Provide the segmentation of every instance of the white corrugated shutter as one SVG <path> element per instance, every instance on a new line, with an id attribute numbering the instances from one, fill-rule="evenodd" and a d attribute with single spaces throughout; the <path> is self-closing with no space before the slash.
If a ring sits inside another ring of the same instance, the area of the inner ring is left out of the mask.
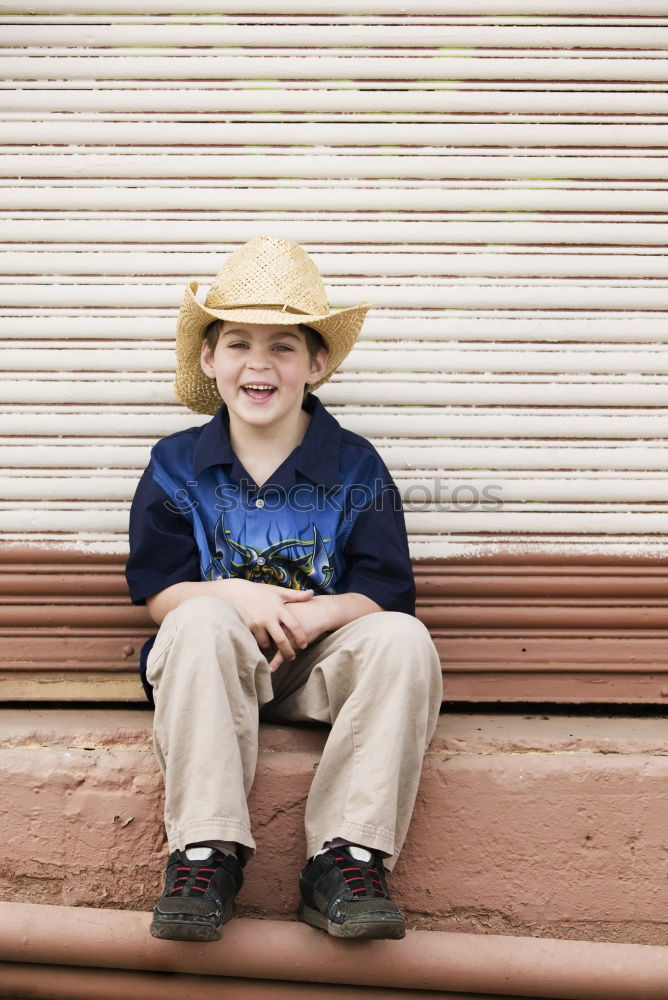
<path id="1" fill-rule="evenodd" d="M 209 0 L 30 4 L 30 15 L 1 0 L 0 243 L 1 341 L 0 518 L 9 541 L 123 551 L 130 497 L 154 439 L 200 420 L 175 402 L 171 388 L 173 327 L 186 279 L 207 283 L 226 252 L 262 232 L 302 241 L 323 271 L 335 306 L 374 301 L 359 347 L 320 395 L 344 424 L 374 440 L 403 488 L 415 557 L 498 551 L 665 552 L 668 515 L 666 500 L 668 243 L 668 8 L 665 1 L 519 0 L 329 3 L 318 0 L 275 0 L 261 16 L 250 0 L 237 0 L 223 16 Z"/>

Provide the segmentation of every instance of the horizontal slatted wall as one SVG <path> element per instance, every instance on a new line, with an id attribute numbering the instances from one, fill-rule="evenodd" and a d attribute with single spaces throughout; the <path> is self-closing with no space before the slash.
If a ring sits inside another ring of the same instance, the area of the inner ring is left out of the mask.
<path id="1" fill-rule="evenodd" d="M 668 9 L 666 3 L 583 0 L 331 4 L 318 0 L 274 0 L 262 16 L 256 3 L 236 0 L 224 16 L 209 2 L 38 2 L 26 14 L 0 0 L 0 184 L 1 522 L 8 541 L 123 552 L 133 487 L 156 438 L 200 421 L 173 399 L 173 327 L 186 278 L 207 284 L 224 254 L 261 232 L 302 241 L 322 269 L 334 306 L 374 301 L 360 344 L 320 395 L 344 424 L 374 440 L 404 493 L 414 557 L 502 552 L 666 553 L 668 310 Z"/>

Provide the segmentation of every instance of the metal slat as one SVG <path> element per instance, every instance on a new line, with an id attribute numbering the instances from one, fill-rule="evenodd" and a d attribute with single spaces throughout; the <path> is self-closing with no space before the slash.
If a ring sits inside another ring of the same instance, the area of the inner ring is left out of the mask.
<path id="1" fill-rule="evenodd" d="M 470 95 L 478 92 L 487 94 L 493 102 L 495 94 L 506 95 L 515 91 L 520 94 L 566 95 L 566 100 L 577 95 L 608 95 L 616 93 L 630 96 L 640 94 L 665 93 L 666 85 L 656 81 L 623 81 L 621 90 L 619 82 L 603 80 L 549 81 L 550 90 L 546 91 L 546 81 L 532 80 L 512 81 L 431 79 L 427 81 L 416 78 L 401 80 L 401 91 L 396 90 L 392 81 L 316 78 L 307 80 L 297 79 L 281 81 L 281 93 L 292 94 L 302 92 L 306 95 L 312 91 L 327 93 L 341 93 L 346 100 L 354 93 L 360 93 L 362 101 L 373 100 L 373 94 L 410 95 L 414 93 L 444 93 Z M 205 96 L 220 93 L 222 101 L 235 92 L 254 93 L 271 92 L 272 81 L 260 78 L 240 79 L 159 80 L 160 91 L 176 98 L 177 93 L 202 92 Z M 94 86 L 103 96 L 113 91 L 123 95 L 135 91 L 140 100 L 142 93 L 154 91 L 156 84 L 153 80 L 119 79 L 92 80 L 84 78 L 66 79 L 49 80 L 49 92 L 69 94 L 82 94 Z M 41 80 L 21 80 L 20 87 L 30 93 L 47 92 Z M 16 86 L 17 81 L 0 77 L 0 90 L 10 95 Z M 195 105 L 191 112 L 193 121 L 198 120 L 199 110 Z M 665 55 L 663 49 L 655 55 Z M 593 57 L 602 53 L 589 53 Z"/>
<path id="2" fill-rule="evenodd" d="M 387 23 L 389 18 L 368 19 L 354 23 L 297 22 L 277 14 L 274 23 L 263 23 L 249 18 L 245 23 L 233 23 L 230 17 L 218 22 L 213 17 L 206 23 L 188 23 L 172 24 L 146 18 L 146 22 L 121 23 L 110 21 L 101 24 L 76 22 L 65 24 L 55 22 L 35 24 L 27 19 L 23 23 L 9 22 L 2 25 L 2 46 L 21 47 L 104 49 L 126 46 L 166 47 L 178 49 L 197 47 L 218 47 L 323 49 L 348 47 L 433 49 L 437 47 L 511 49 L 611 49 L 632 50 L 668 48 L 668 43 L 651 24 L 589 26 L 545 24 L 541 25 L 457 23 L 443 17 L 432 17 L 429 21 L 406 18 L 403 23 Z"/>
<path id="3" fill-rule="evenodd" d="M 359 0 L 345 3 L 330 0 L 273 0 L 269 13 L 281 16 L 288 14 L 354 16 L 375 14 L 386 16 L 399 15 L 408 19 L 414 16 L 479 15 L 486 17 L 497 15 L 591 15 L 609 17 L 616 15 L 629 18 L 629 4 L 623 0 L 505 0 L 412 0 L 409 12 L 405 0 Z M 144 0 L 140 3 L 135 0 L 95 0 L 94 14 L 110 13 L 143 15 L 152 14 L 197 15 L 211 14 L 220 16 L 220 3 L 215 0 Z M 30 14 L 92 14 L 90 0 L 41 0 L 30 4 Z M 633 6 L 633 17 L 661 16 L 666 14 L 664 0 L 638 0 Z M 234 14 L 257 15 L 257 0 L 234 0 Z M 16 0 L 0 0 L 0 12 L 16 14 Z"/>
<path id="4" fill-rule="evenodd" d="M 521 309 L 620 310 L 668 310 L 668 285 L 654 281 L 645 285 L 635 284 L 616 286 L 611 282 L 602 283 L 562 282 L 551 285 L 525 281 L 520 284 L 460 284 L 441 282 L 433 285 L 418 284 L 375 286 L 370 283 L 365 286 L 343 286 L 336 290 L 336 307 L 352 306 L 364 300 L 373 301 L 375 308 L 416 309 Z M 112 284 L 110 280 L 99 279 L 97 284 L 71 283 L 46 284 L 29 282 L 27 277 L 20 282 L 8 285 L 0 291 L 7 307 L 85 309 L 100 307 L 132 309 L 157 308 L 171 309 L 176 316 L 183 293 L 183 282 L 173 286 L 128 283 Z M 251 231 L 248 238 L 260 234 Z"/>
<path id="5" fill-rule="evenodd" d="M 536 11 L 531 15 L 525 13 L 521 20 L 498 16 L 498 11 L 481 16 L 475 12 L 453 16 L 453 10 L 418 14 L 404 9 L 399 13 L 347 13 L 338 9 L 337 17 L 311 10 L 308 14 L 288 11 L 288 4 L 272 4 L 274 10 L 269 13 L 196 13 L 180 12 L 180 20 L 165 20 L 165 15 L 147 12 L 107 13 L 103 20 L 99 18 L 97 4 L 93 13 L 88 7 L 88 14 L 77 12 L 45 14 L 38 19 L 41 25 L 97 26 L 101 23 L 111 26 L 131 25 L 137 27 L 149 25 L 176 24 L 181 26 L 200 25 L 214 26 L 218 25 L 273 26 L 288 24 L 298 26 L 307 25 L 313 27 L 334 25 L 342 22 L 348 27 L 362 25 L 413 27 L 443 24 L 447 26 L 484 26 L 516 28 L 553 26 L 572 27 L 668 27 L 668 17 L 643 14 L 607 14 L 602 11 L 595 15 L 580 12 L 577 19 L 556 12 Z M 36 23 L 33 12 L 16 13 L 0 13 L 0 22 L 4 25 L 20 26 Z"/>
<path id="6" fill-rule="evenodd" d="M 123 89 L 116 85 L 97 89 L 44 89 L 35 87 L 14 91 L 5 83 L 1 88 L 3 109 L 12 120 L 29 121 L 35 118 L 60 122 L 75 111 L 78 121 L 117 120 L 130 116 L 149 121 L 160 118 L 164 120 L 225 121 L 232 115 L 238 120 L 262 120 L 270 115 L 277 120 L 292 121 L 294 117 L 310 115 L 316 119 L 340 120 L 344 114 L 352 121 L 374 113 L 380 122 L 386 116 L 390 96 L 395 117 L 407 121 L 447 121 L 474 114 L 476 121 L 511 115 L 546 122 L 577 122 L 584 116 L 599 116 L 600 124 L 612 123 L 620 116 L 649 123 L 668 113 L 668 96 L 665 89 L 625 91 L 585 90 L 574 92 L 519 89 L 516 83 L 499 83 L 496 90 L 431 88 L 431 82 L 403 91 L 390 90 L 390 84 L 373 91 L 313 82 L 278 93 L 268 86 L 261 88 L 243 80 L 235 87 L 197 90 L 185 81 L 181 87 L 163 86 L 159 89 Z"/>
<path id="7" fill-rule="evenodd" d="M 162 57 L 169 51 L 182 58 L 217 58 L 222 52 L 245 58 L 327 57 L 331 59 L 365 57 L 390 59 L 412 57 L 432 58 L 521 59 L 570 59 L 574 50 L 579 57 L 587 59 L 664 58 L 665 50 L 662 46 L 633 48 L 628 44 L 625 49 L 571 45 L 564 48 L 552 48 L 524 46 L 519 50 L 515 47 L 462 47 L 437 44 L 438 30 L 443 21 L 432 21 L 433 46 L 406 47 L 376 46 L 371 32 L 366 37 L 371 44 L 368 48 L 361 44 L 364 35 L 359 35 L 357 45 L 340 45 L 314 46 L 312 51 L 305 51 L 302 43 L 294 53 L 293 47 L 284 45 L 248 46 L 207 45 L 197 46 L 162 46 L 158 45 L 132 46 L 108 46 L 102 49 L 86 46 L 0 46 L 0 57 L 29 57 L 86 59 L 95 58 L 142 58 L 146 56 Z M 298 29 L 298 22 L 288 22 Z"/>
<path id="8" fill-rule="evenodd" d="M 597 556 L 645 559 L 668 555 L 668 545 L 657 535 L 646 537 L 634 535 L 591 536 L 573 535 L 553 532 L 542 535 L 530 533 L 515 535 L 499 532 L 492 538 L 488 535 L 452 531 L 446 536 L 430 536 L 410 533 L 410 552 L 413 559 L 451 559 L 458 556 L 479 557 L 501 548 L 508 557 L 525 556 L 528 550 L 537 557 L 544 555 L 548 558 L 555 554 L 592 558 Z M 8 544 L 47 546 L 53 550 L 70 550 L 74 547 L 78 552 L 124 556 L 127 552 L 127 540 L 120 534 L 97 532 L 94 537 L 75 532 L 34 532 L 6 532 L 3 537 Z"/>
<path id="9" fill-rule="evenodd" d="M 385 211 L 390 203 L 394 212 L 561 212 L 611 213 L 618 217 L 628 213 L 668 213 L 668 190 L 619 189 L 601 190 L 583 190 L 570 187 L 558 189 L 434 187 L 416 181 L 413 187 L 345 187 L 332 184 L 331 188 L 313 187 L 210 187 L 205 184 L 195 187 L 133 187 L 116 184 L 112 186 L 22 186 L 0 185 L 0 211 L 43 210 L 63 212 L 77 211 L 144 212 L 172 211 L 253 213 L 266 211 L 331 212 L 344 213 Z"/>
<path id="10" fill-rule="evenodd" d="M 191 181 L 218 178 L 268 178 L 339 179 L 352 177 L 375 180 L 385 177 L 390 181 L 405 176 L 420 179 L 533 179 L 538 178 L 571 180 L 604 177 L 608 180 L 665 181 L 668 165 L 668 156 L 651 151 L 627 150 L 622 147 L 609 156 L 601 153 L 582 155 L 560 151 L 554 155 L 545 155 L 529 149 L 501 155 L 480 151 L 475 155 L 452 155 L 443 149 L 439 155 L 412 152 L 389 159 L 379 153 L 362 154 L 346 152 L 276 153 L 259 149 L 242 155 L 235 151 L 218 153 L 166 150 L 136 153 L 131 150 L 108 152 L 52 152 L 0 153 L 0 178 L 77 178 L 160 179 L 189 177 Z"/>
<path id="11" fill-rule="evenodd" d="M 435 505 L 439 508 L 477 506 L 487 510 L 503 505 L 521 503 L 530 495 L 532 504 L 649 504 L 660 504 L 665 511 L 665 480 L 660 476 L 638 480 L 624 478 L 591 480 L 584 477 L 557 481 L 546 479 L 509 479 L 499 476 L 482 478 L 430 476 L 399 474 L 395 478 L 407 510 Z M 0 495 L 5 503 L 15 501 L 21 504 L 31 501 L 40 502 L 48 495 L 50 503 L 67 502 L 79 507 L 87 501 L 106 504 L 117 501 L 125 505 L 131 501 L 137 482 L 137 473 L 131 470 L 126 476 L 110 475 L 82 480 L 79 472 L 59 475 L 35 475 L 22 471 L 20 475 L 0 475 Z"/>
<path id="12" fill-rule="evenodd" d="M 339 371 L 369 373 L 382 372 L 399 374 L 414 373 L 451 374 L 471 372 L 531 374 L 552 373 L 556 375 L 647 374 L 668 376 L 668 345 L 656 345 L 651 351 L 632 347 L 623 352 L 613 349 L 592 351 L 575 348 L 567 354 L 561 349 L 535 347 L 530 354 L 523 344 L 512 350 L 488 347 L 481 351 L 447 346 L 443 349 L 429 350 L 410 350 L 400 347 L 396 350 L 384 344 L 359 346 L 343 363 Z M 121 348 L 76 350 L 58 345 L 52 349 L 26 348 L 0 348 L 0 369 L 5 372 L 48 373 L 52 371 L 85 372 L 172 372 L 175 352 L 154 347 L 148 350 L 137 348 L 129 350 Z"/>
<path id="13" fill-rule="evenodd" d="M 461 438 L 472 437 L 539 439 L 568 437 L 573 439 L 590 437 L 624 439 L 668 439 L 668 412 L 634 409 L 631 413 L 605 408 L 560 411 L 557 407 L 551 413 L 548 408 L 477 408 L 472 411 L 466 408 L 414 407 L 401 410 L 394 407 L 371 407 L 366 411 L 334 406 L 332 411 L 348 429 L 369 438 L 395 438 L 399 436 L 416 439 L 435 437 Z M 117 408 L 83 407 L 73 413 L 65 406 L 55 410 L 50 406 L 43 411 L 36 405 L 31 408 L 5 407 L 0 412 L 4 434 L 24 438 L 45 433 L 93 438 L 106 433 L 131 438 L 140 433 L 156 438 L 205 422 L 186 410 L 164 407 L 159 413 L 152 407 Z"/>
<path id="14" fill-rule="evenodd" d="M 404 218 L 393 221 L 359 220 L 354 216 L 335 221 L 288 219 L 277 221 L 269 219 L 260 221 L 265 235 L 284 235 L 300 243 L 405 244 L 475 244 L 552 245 L 665 246 L 668 242 L 668 222 L 643 222 L 618 219 L 611 222 L 572 221 L 560 222 L 547 218 L 540 221 L 494 221 L 484 222 L 463 220 L 413 221 Z M 46 243 L 51 242 L 121 243 L 146 242 L 162 243 L 170 247 L 199 240 L 213 250 L 220 237 L 221 221 L 158 220 L 150 218 L 142 220 L 107 220 L 101 233 L 98 220 L 65 219 L 51 220 L 2 219 L 2 235 L 6 242 Z M 225 220 L 225 240 L 242 243 L 249 229 L 250 221 Z"/>
<path id="15" fill-rule="evenodd" d="M 594 130 L 590 124 L 490 123 L 449 122 L 446 130 L 441 123 L 383 122 L 351 123 L 225 122 L 222 128 L 219 123 L 93 121 L 81 122 L 68 117 L 56 121 L 0 122 L 0 140 L 5 146 L 36 144 L 103 146 L 175 146 L 229 147 L 234 145 L 276 147 L 306 145 L 336 147 L 351 146 L 360 147 L 405 146 L 428 147 L 576 147 L 665 148 L 668 144 L 668 128 L 664 125 L 597 124 Z M 664 79 L 668 76 L 668 60 L 649 60 L 660 64 Z"/>
<path id="16" fill-rule="evenodd" d="M 512 253 L 500 251 L 490 254 L 456 251 L 449 248 L 446 252 L 431 254 L 374 254 L 368 258 L 378 276 L 438 277 L 443 275 L 467 277 L 473 273 L 481 277 L 574 278 L 602 278 L 637 279 L 668 278 L 668 258 L 662 253 L 637 253 L 632 255 L 607 251 L 598 254 L 578 253 L 561 254 L 543 249 Z M 59 253 L 4 250 L 0 245 L 0 274 L 15 275 L 95 275 L 101 272 L 107 275 L 180 275 L 203 272 L 210 263 L 210 253 L 144 252 L 132 249 L 124 253 L 105 253 L 93 248 L 87 248 L 76 253 Z M 342 271 L 352 269 L 342 261 L 339 266 Z"/>
<path id="17" fill-rule="evenodd" d="M 128 525 L 128 510 L 96 508 L 94 502 L 64 510 L 31 501 L 29 506 L 6 510 L 0 509 L 0 529 L 4 532 L 26 533 L 69 532 L 76 536 L 82 532 L 127 535 Z M 472 513 L 461 509 L 452 511 L 406 512 L 407 527 L 411 534 L 440 535 L 454 531 L 462 533 L 483 532 L 489 536 L 501 533 L 536 533 L 553 534 L 555 529 L 555 513 L 515 511 Z M 620 513 L 593 510 L 589 511 L 559 511 L 559 526 L 562 533 L 575 533 L 585 536 L 633 534 L 643 537 L 668 534 L 668 512 L 625 511 Z"/>
<path id="18" fill-rule="evenodd" d="M 537 445 L 533 442 L 477 441 L 473 439 L 452 440 L 446 445 L 432 440 L 399 442 L 376 438 L 375 443 L 386 464 L 400 477 L 406 470 L 437 469 L 441 475 L 470 475 L 472 469 L 477 468 L 495 476 L 538 470 L 544 475 L 569 478 L 573 476 L 606 477 L 617 471 L 635 475 L 665 472 L 665 441 L 642 442 L 629 449 L 627 441 L 606 441 L 587 444 L 580 441 L 546 440 Z M 100 437 L 91 442 L 84 438 L 32 436 L 28 446 L 11 438 L 0 439 L 0 460 L 6 470 L 27 470 L 38 464 L 44 474 L 57 469 L 61 475 L 79 475 L 81 470 L 104 470 L 105 474 L 117 469 L 135 469 L 137 477 L 148 461 L 152 441 L 137 445 L 136 440 L 121 438 L 104 439 Z"/>
<path id="19" fill-rule="evenodd" d="M 535 382 L 484 384 L 477 382 L 440 382 L 433 378 L 427 381 L 394 381 L 366 380 L 363 389 L 365 401 L 368 405 L 394 405 L 398 407 L 425 405 L 515 406 L 614 407 L 621 408 L 665 406 L 668 384 L 642 381 L 632 385 L 615 383 L 599 384 L 590 375 L 586 381 L 570 384 Z M 123 380 L 116 376 L 110 379 L 105 373 L 98 381 L 80 377 L 76 382 L 41 376 L 35 385 L 34 377 L 0 381 L 0 398 L 7 403 L 28 405 L 32 402 L 41 405 L 49 403 L 57 407 L 65 397 L 69 402 L 82 405 L 103 403 L 110 406 L 155 405 L 174 405 L 176 400 L 172 386 L 172 376 L 160 380 Z M 320 389 L 318 395 L 327 406 L 353 405 L 359 401 L 362 389 L 359 381 L 340 379 Z"/>
<path id="20" fill-rule="evenodd" d="M 225 58 L 215 55 L 156 55 L 154 50 L 148 49 L 118 56 L 56 56 L 42 55 L 38 58 L 21 55 L 5 56 L 0 67 L 4 79 L 15 81 L 32 80 L 84 79 L 131 80 L 225 79 L 308 80 L 316 78 L 370 80 L 501 80 L 654 82 L 665 85 L 668 60 L 660 56 L 648 59 L 643 51 L 639 58 L 601 56 L 576 58 L 555 55 L 534 57 L 516 54 L 499 56 L 401 55 L 386 55 L 380 58 L 371 50 L 361 54 L 281 56 L 262 49 L 251 56 L 225 53 Z"/>
<path id="21" fill-rule="evenodd" d="M 492 384 L 457 382 L 444 383 L 431 379 L 421 385 L 416 382 L 389 383 L 372 381 L 365 382 L 363 390 L 366 403 L 370 405 L 394 405 L 398 407 L 425 405 L 469 405 L 473 407 L 497 406 L 510 407 L 526 406 L 601 407 L 665 407 L 668 385 L 642 382 L 635 385 L 603 384 L 594 383 L 590 376 L 588 381 L 575 384 L 521 382 Z M 361 390 L 359 382 L 344 381 L 329 384 L 317 393 L 326 405 L 353 405 L 359 401 Z M 168 399 L 171 389 L 164 387 L 164 400 Z M 19 395 L 14 382 L 11 398 Z M 89 391 L 89 401 L 94 402 L 93 393 Z"/>
<path id="22" fill-rule="evenodd" d="M 660 313 L 563 313 L 551 314 L 547 311 L 519 312 L 449 311 L 445 314 L 415 311 L 410 314 L 375 309 L 367 316 L 359 343 L 378 341 L 424 342 L 425 346 L 448 341 L 490 343 L 521 342 L 527 350 L 538 343 L 561 344 L 595 344 L 608 342 L 616 344 L 661 343 L 666 342 L 666 317 Z M 87 308 L 79 314 L 52 310 L 36 311 L 28 308 L 0 311 L 0 336 L 10 343 L 23 341 L 29 337 L 33 342 L 66 339 L 74 343 L 81 340 L 111 341 L 123 348 L 130 341 L 153 340 L 161 346 L 165 343 L 172 347 L 176 320 L 172 308 L 160 313 L 144 310 L 139 314 Z"/>

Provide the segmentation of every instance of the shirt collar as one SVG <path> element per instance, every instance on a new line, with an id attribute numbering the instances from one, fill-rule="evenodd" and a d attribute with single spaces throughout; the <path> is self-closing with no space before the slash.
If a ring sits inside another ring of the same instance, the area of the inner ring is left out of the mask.
<path id="1" fill-rule="evenodd" d="M 301 444 L 294 453 L 294 467 L 314 482 L 330 487 L 338 484 L 340 449 L 342 429 L 336 420 L 325 408 L 317 397 L 308 393 L 303 408 L 312 415 L 309 426 Z M 236 459 L 229 436 L 229 417 L 224 403 L 211 420 L 204 425 L 194 450 L 193 472 L 196 478 L 204 469 L 217 465 L 233 465 Z"/>
<path id="2" fill-rule="evenodd" d="M 311 415 L 309 426 L 295 457 L 295 467 L 312 481 L 330 487 L 338 485 L 339 480 L 340 452 L 342 429 L 338 422 L 325 408 L 316 396 L 309 394 L 305 400 L 304 407 Z"/>
<path id="3" fill-rule="evenodd" d="M 215 465 L 232 464 L 235 459 L 229 436 L 229 420 L 226 408 L 223 404 L 211 420 L 203 426 L 194 450 L 193 472 L 196 478 L 205 469 Z"/>

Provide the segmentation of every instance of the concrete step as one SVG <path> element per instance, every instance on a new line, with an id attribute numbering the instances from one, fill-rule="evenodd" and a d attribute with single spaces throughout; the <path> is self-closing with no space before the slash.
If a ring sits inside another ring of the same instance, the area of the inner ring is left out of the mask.
<path id="1" fill-rule="evenodd" d="M 663 944 L 668 936 L 668 829 L 664 820 L 668 792 L 668 746 L 664 719 L 526 714 L 444 714 L 426 759 L 414 818 L 402 856 L 391 876 L 392 891 L 411 928 Z M 4 782 L 0 809 L 0 900 L 150 910 L 160 887 L 165 856 L 161 781 L 151 748 L 151 712 L 147 709 L 0 709 L 0 767 Z M 303 813 L 306 796 L 326 733 L 319 729 L 263 726 L 257 776 L 249 804 L 259 852 L 248 866 L 238 908 L 240 915 L 293 920 L 298 900 L 297 881 L 304 860 Z"/>

